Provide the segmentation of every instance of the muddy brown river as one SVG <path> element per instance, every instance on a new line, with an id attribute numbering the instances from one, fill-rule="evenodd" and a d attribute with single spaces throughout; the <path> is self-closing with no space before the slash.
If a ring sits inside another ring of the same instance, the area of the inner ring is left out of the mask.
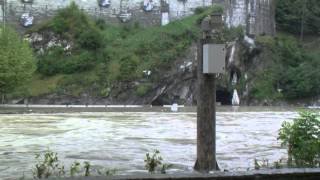
<path id="1" fill-rule="evenodd" d="M 83 113 L 21 114 L 0 114 L 0 179 L 14 179 L 24 174 L 31 177 L 31 170 L 35 163 L 35 154 L 49 149 L 58 153 L 61 160 L 68 167 L 72 161 L 90 161 L 92 165 L 117 169 L 119 174 L 125 174 L 144 173 L 144 156 L 148 152 L 158 148 L 166 163 L 174 164 L 172 172 L 191 172 L 196 158 L 196 112 L 190 112 L 81 112 Z M 286 150 L 280 147 L 280 143 L 277 139 L 278 131 L 283 121 L 295 118 L 298 114 L 293 111 L 272 111 L 260 109 L 259 111 L 253 112 L 233 110 L 217 113 L 217 157 L 219 165 L 222 169 L 237 171 L 252 169 L 254 165 L 254 159 L 267 159 L 271 163 L 282 158 L 286 158 Z"/>

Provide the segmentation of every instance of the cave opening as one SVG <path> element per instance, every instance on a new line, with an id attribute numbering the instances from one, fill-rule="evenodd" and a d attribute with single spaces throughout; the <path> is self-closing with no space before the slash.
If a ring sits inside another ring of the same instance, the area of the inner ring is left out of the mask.
<path id="1" fill-rule="evenodd" d="M 232 95 L 229 91 L 225 90 L 217 90 L 216 93 L 216 101 L 221 103 L 221 105 L 232 105 Z"/>

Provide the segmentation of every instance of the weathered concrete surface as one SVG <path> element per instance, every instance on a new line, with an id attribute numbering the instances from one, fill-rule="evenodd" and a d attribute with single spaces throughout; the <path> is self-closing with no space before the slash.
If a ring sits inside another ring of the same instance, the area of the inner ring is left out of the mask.
<path id="1" fill-rule="evenodd" d="M 66 180 L 320 180 L 320 171 L 319 167 L 314 169 L 281 169 L 265 170 L 242 172 L 218 172 L 214 174 L 189 174 L 167 175 L 156 175 L 134 176 L 125 176 L 103 177 L 90 177 L 68 178 L 63 179 Z M 58 178 L 53 178 L 50 180 L 58 180 Z"/>

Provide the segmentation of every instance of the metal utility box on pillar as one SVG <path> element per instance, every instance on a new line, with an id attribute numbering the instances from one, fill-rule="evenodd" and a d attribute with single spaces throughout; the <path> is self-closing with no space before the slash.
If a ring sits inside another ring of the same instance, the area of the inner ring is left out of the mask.
<path id="1" fill-rule="evenodd" d="M 224 73 L 225 71 L 225 56 L 226 58 L 225 44 L 204 44 L 203 47 L 203 73 L 206 74 L 213 74 Z"/>

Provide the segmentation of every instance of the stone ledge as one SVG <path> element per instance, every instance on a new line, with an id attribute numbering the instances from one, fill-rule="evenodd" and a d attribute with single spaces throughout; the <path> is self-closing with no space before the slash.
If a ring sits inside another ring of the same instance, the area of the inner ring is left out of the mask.
<path id="1" fill-rule="evenodd" d="M 213 174 L 202 174 L 198 173 L 188 174 L 161 175 L 150 175 L 136 176 L 136 175 L 105 177 L 83 177 L 67 178 L 63 178 L 63 180 L 320 180 L 320 168 L 307 168 L 305 169 L 279 169 L 263 170 L 243 172 L 217 172 Z M 60 178 L 52 178 L 49 180 L 57 180 Z"/>

